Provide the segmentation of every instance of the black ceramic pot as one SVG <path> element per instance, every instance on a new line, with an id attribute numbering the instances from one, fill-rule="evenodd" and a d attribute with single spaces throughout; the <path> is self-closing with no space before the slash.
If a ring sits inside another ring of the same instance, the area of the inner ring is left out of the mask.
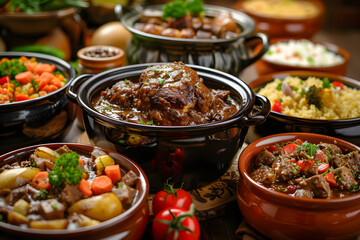
<path id="1" fill-rule="evenodd" d="M 336 137 L 353 143 L 360 146 L 360 116 L 355 118 L 347 119 L 330 120 L 308 119 L 290 116 L 273 111 L 271 111 L 269 116 L 265 122 L 261 125 L 250 127 L 246 141 L 250 143 L 262 137 L 274 134 L 290 132 L 303 132 L 316 133 Z M 339 75 L 324 72 L 302 71 L 286 71 L 282 72 L 274 73 L 262 76 L 250 83 L 249 85 L 256 93 L 269 82 L 276 78 L 284 79 L 288 76 L 297 76 L 303 79 L 306 79 L 311 76 L 322 79 L 326 77 L 331 81 L 339 81 L 350 87 L 360 89 L 360 82 L 356 80 Z"/>
<path id="2" fill-rule="evenodd" d="M 65 93 L 65 90 L 75 76 L 75 72 L 71 65 L 61 59 L 47 55 L 21 52 L 1 52 L 0 59 L 5 57 L 10 59 L 25 56 L 29 58 L 35 57 L 38 62 L 52 64 L 56 66 L 57 70 L 61 71 L 68 80 L 67 84 L 61 88 L 44 96 L 29 100 L 6 104 L 0 104 L 0 154 L 25 146 L 37 143 L 48 141 L 57 137 L 64 132 L 69 123 L 75 118 L 75 106 L 69 103 Z"/>
<path id="3" fill-rule="evenodd" d="M 241 107 L 235 115 L 227 119 L 213 123 L 194 126 L 162 126 L 144 125 L 120 121 L 102 114 L 95 110 L 91 101 L 104 90 L 120 80 L 126 79 L 137 81 L 143 70 L 147 68 L 150 64 L 139 64 L 106 71 L 97 75 L 82 75 L 73 81 L 67 91 L 69 98 L 78 104 L 83 111 L 83 115 L 86 132 L 94 144 L 114 150 L 129 157 L 140 165 L 146 171 L 152 190 L 162 188 L 164 182 L 170 177 L 179 186 L 184 183 L 183 188 L 188 189 L 203 185 L 225 173 L 230 166 L 235 155 L 243 143 L 249 125 L 261 124 L 266 118 L 270 110 L 270 105 L 267 98 L 255 95 L 252 91 L 244 82 L 233 76 L 220 71 L 199 66 L 190 65 L 204 81 L 207 87 L 217 89 L 230 89 L 232 97 L 238 101 Z M 251 116 L 249 114 L 255 105 L 262 109 L 258 114 Z"/>
<path id="4" fill-rule="evenodd" d="M 122 24 L 126 28 L 134 35 L 127 47 L 126 52 L 127 59 L 129 64 L 147 63 L 154 62 L 164 62 L 181 61 L 185 63 L 198 65 L 217 69 L 237 76 L 241 71 L 262 57 L 269 47 L 269 39 L 265 34 L 259 33 L 251 35 L 255 28 L 255 23 L 247 14 L 230 9 L 217 6 L 205 5 L 205 16 L 214 17 L 225 11 L 231 12 L 233 18 L 238 24 L 243 32 L 237 37 L 229 39 L 188 39 L 167 37 L 146 33 L 134 28 L 134 24 L 139 20 L 141 13 L 137 10 L 127 13 L 121 17 Z M 261 40 L 262 46 L 260 51 L 252 57 L 249 45 Z M 165 5 L 149 6 L 148 9 L 162 9 Z"/>

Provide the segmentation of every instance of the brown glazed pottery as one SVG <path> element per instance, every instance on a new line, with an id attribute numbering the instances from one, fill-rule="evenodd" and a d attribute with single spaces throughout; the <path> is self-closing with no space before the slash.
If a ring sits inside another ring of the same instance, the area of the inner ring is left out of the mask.
<path id="1" fill-rule="evenodd" d="M 128 158 L 116 152 L 102 148 L 103 151 L 107 153 L 126 171 L 133 170 L 138 177 L 136 188 L 138 192 L 136 199 L 131 208 L 120 215 L 114 218 L 91 227 L 86 227 L 74 229 L 60 230 L 48 230 L 26 229 L 0 221 L 0 227 L 1 235 L 13 239 L 19 239 L 26 236 L 26 239 L 105 239 L 103 238 L 136 240 L 141 238 L 147 224 L 149 212 L 147 199 L 149 190 L 149 185 L 147 177 L 141 168 L 135 163 Z M 0 166 L 18 161 L 26 161 L 38 146 L 45 146 L 52 149 L 56 149 L 66 144 L 72 150 L 80 154 L 89 156 L 95 146 L 70 143 L 51 143 L 27 147 L 10 152 L 0 156 Z"/>
<path id="2" fill-rule="evenodd" d="M 283 133 L 262 138 L 249 145 L 241 154 L 239 158 L 239 165 L 240 177 L 237 190 L 237 198 L 238 204 L 243 215 L 247 222 L 255 229 L 264 235 L 272 239 L 297 239 L 301 240 L 308 239 L 351 239 L 360 233 L 360 193 L 351 196 L 337 199 L 308 199 L 295 197 L 268 189 L 251 179 L 250 174 L 251 169 L 250 165 L 253 159 L 268 145 L 285 141 L 292 141 L 299 139 L 313 143 L 334 143 L 334 139 L 342 150 L 351 151 L 355 150 L 360 151 L 360 147 L 340 139 L 323 135 L 308 133 Z"/>
<path id="3" fill-rule="evenodd" d="M 46 34 L 50 32 L 54 29 L 60 24 L 62 19 L 72 16 L 76 13 L 76 9 L 71 7 L 72 8 L 68 8 L 52 11 L 44 11 L 42 12 L 29 14 L 20 12 L 6 12 L 0 13 L 0 26 L 9 30 L 12 34 L 20 36 L 34 36 L 39 35 Z"/>
<path id="4" fill-rule="evenodd" d="M 255 64 L 257 71 L 259 76 L 267 74 L 281 71 L 296 70 L 303 70 L 310 71 L 325 72 L 337 74 L 345 76 L 347 71 L 347 67 L 350 60 L 350 53 L 343 48 L 337 45 L 331 43 L 325 42 L 321 42 L 311 41 L 314 43 L 322 44 L 328 49 L 333 52 L 340 55 L 344 58 L 344 62 L 340 64 L 328 67 L 306 67 L 294 66 L 276 63 L 267 60 L 263 58 L 259 59 Z M 288 41 L 294 39 L 299 40 L 299 38 L 279 38 L 270 40 L 271 44 L 274 44 L 281 41 Z"/>
<path id="5" fill-rule="evenodd" d="M 91 46 L 80 49 L 77 53 L 78 61 L 78 71 L 82 74 L 96 74 L 109 69 L 118 67 L 122 66 L 123 57 L 125 55 L 123 50 L 117 47 L 100 45 L 94 45 L 96 46 Z M 97 49 L 101 49 L 110 51 L 114 51 L 116 54 L 110 57 L 97 57 L 87 56 L 85 53 L 89 51 L 93 51 Z"/>
<path id="6" fill-rule="evenodd" d="M 314 0 L 305 0 L 313 3 L 317 7 L 319 12 L 316 16 L 309 18 L 279 18 L 258 14 L 250 11 L 246 11 L 243 7 L 243 0 L 239 0 L 233 7 L 235 9 L 243 12 L 253 18 L 256 23 L 255 32 L 261 32 L 267 34 L 270 38 L 285 37 L 295 37 L 310 38 L 314 35 L 320 30 L 322 26 L 324 21 L 325 7 L 322 1 Z"/>
<path id="7" fill-rule="evenodd" d="M 355 118 L 331 120 L 307 119 L 298 117 L 294 117 L 273 111 L 271 111 L 265 123 L 257 126 L 251 126 L 247 135 L 247 142 L 252 142 L 262 137 L 277 133 L 292 132 L 305 132 L 322 134 L 340 138 L 360 146 L 360 116 Z M 265 86 L 269 82 L 276 78 L 282 80 L 289 76 L 297 76 L 303 79 L 306 79 L 311 76 L 322 79 L 326 77 L 331 81 L 339 81 L 350 87 L 360 89 L 360 82 L 350 78 L 334 74 L 323 72 L 301 71 L 283 71 L 262 76 L 250 83 L 249 86 L 257 93 L 260 88 Z"/>

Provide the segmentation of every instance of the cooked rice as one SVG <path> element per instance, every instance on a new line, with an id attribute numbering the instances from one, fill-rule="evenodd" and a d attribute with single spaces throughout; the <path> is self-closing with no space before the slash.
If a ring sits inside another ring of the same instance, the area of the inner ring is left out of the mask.
<path id="1" fill-rule="evenodd" d="M 360 90 L 354 88 L 348 87 L 344 85 L 344 89 L 340 91 L 340 87 L 335 87 L 327 88 L 329 94 L 325 97 L 322 98 L 322 106 L 319 110 L 314 104 L 309 104 L 305 96 L 300 94 L 303 88 L 305 90 L 313 85 L 322 89 L 323 83 L 321 79 L 314 77 L 310 77 L 305 80 L 303 80 L 297 77 L 287 77 L 284 81 L 288 83 L 293 89 L 294 96 L 286 96 L 282 91 L 276 89 L 281 80 L 277 79 L 269 83 L 257 93 L 266 96 L 271 101 L 272 106 L 275 100 L 279 100 L 284 108 L 282 112 L 284 114 L 297 117 L 313 119 L 344 119 L 360 117 Z"/>

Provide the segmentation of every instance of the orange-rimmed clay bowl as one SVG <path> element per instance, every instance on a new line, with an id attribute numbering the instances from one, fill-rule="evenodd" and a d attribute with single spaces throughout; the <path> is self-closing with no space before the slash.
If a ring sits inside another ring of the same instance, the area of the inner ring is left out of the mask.
<path id="1" fill-rule="evenodd" d="M 261 32 L 267 34 L 270 38 L 287 37 L 295 37 L 310 38 L 318 32 L 321 28 L 323 24 L 324 20 L 325 11 L 325 7 L 322 1 L 318 0 L 301 0 L 312 3 L 317 9 L 318 13 L 312 17 L 305 18 L 282 17 L 283 18 L 267 15 L 262 14 L 252 11 L 246 10 L 243 5 L 246 0 L 239 0 L 232 8 L 243 12 L 250 16 L 256 23 L 255 32 Z M 271 1 L 268 1 L 270 5 Z"/>
<path id="2" fill-rule="evenodd" d="M 240 177 L 237 189 L 237 198 L 238 204 L 243 215 L 247 222 L 255 229 L 264 235 L 272 239 L 282 240 L 295 239 L 303 240 L 304 239 L 351 239 L 360 234 L 360 193 L 348 197 L 336 199 L 308 199 L 297 197 L 293 197 L 286 194 L 271 190 L 263 186 L 251 179 L 250 175 L 251 167 L 250 165 L 254 158 L 268 145 L 285 141 L 292 141 L 299 139 L 313 143 L 317 143 L 321 142 L 328 143 L 336 143 L 342 150 L 351 151 L 355 150 L 360 151 L 360 147 L 340 139 L 323 135 L 308 133 L 295 133 L 297 132 L 272 135 L 262 138 L 250 144 L 241 154 L 239 158 L 239 165 Z"/>
<path id="3" fill-rule="evenodd" d="M 7 239 L 20 239 L 24 237 L 27 239 L 73 239 L 81 240 L 106 239 L 140 240 L 148 222 L 149 210 L 148 203 L 149 183 L 147 177 L 143 171 L 138 165 L 128 158 L 114 151 L 103 148 L 97 147 L 109 154 L 120 167 L 127 172 L 131 170 L 139 177 L 135 187 L 138 191 L 137 195 L 132 205 L 129 209 L 118 216 L 109 220 L 103 222 L 95 226 L 72 229 L 60 230 L 44 230 L 24 228 L 6 223 L 0 221 L 1 240 L 3 236 Z M 72 143 L 51 143 L 32 146 L 13 151 L 0 156 L 0 166 L 18 161 L 22 161 L 27 160 L 37 147 L 41 146 L 45 146 L 52 149 L 56 149 L 66 144 L 72 150 L 82 155 L 89 156 L 96 146 L 87 145 Z"/>
<path id="4" fill-rule="evenodd" d="M 335 44 L 327 42 L 319 42 L 308 40 L 314 43 L 320 44 L 329 50 L 343 57 L 344 61 L 340 64 L 327 67 L 304 67 L 287 65 L 273 62 L 267 60 L 263 57 L 255 63 L 256 69 L 259 76 L 267 74 L 281 71 L 296 70 L 302 70 L 332 73 L 342 75 L 346 75 L 347 71 L 348 64 L 350 60 L 350 53 L 345 49 Z M 280 42 L 286 42 L 290 40 L 301 40 L 298 38 L 278 38 L 270 40 L 271 44 L 274 44 Z"/>

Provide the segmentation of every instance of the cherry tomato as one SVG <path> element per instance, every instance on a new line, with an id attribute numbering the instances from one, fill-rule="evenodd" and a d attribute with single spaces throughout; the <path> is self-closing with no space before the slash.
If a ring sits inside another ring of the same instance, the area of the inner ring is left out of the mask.
<path id="1" fill-rule="evenodd" d="M 164 189 L 156 193 L 152 203 L 152 210 L 154 215 L 156 215 L 162 210 L 166 208 L 173 207 L 183 208 L 184 209 L 189 210 L 192 202 L 192 200 L 188 192 L 182 189 L 174 189 L 172 185 L 167 183 L 164 185 Z"/>
<path id="2" fill-rule="evenodd" d="M 325 163 L 320 165 L 319 165 L 318 169 L 318 173 L 322 173 L 326 172 L 329 168 L 329 164 Z"/>
<path id="3" fill-rule="evenodd" d="M 339 186 L 337 182 L 336 183 L 336 178 L 334 173 L 332 172 L 330 172 L 325 175 L 325 179 L 329 184 L 332 187 L 337 187 Z"/>
<path id="4" fill-rule="evenodd" d="M 195 208 L 193 203 L 189 211 L 179 208 L 170 208 L 164 209 L 157 214 L 154 219 L 152 226 L 152 235 L 154 240 L 172 240 L 176 239 L 181 240 L 198 240 L 200 235 L 200 229 L 199 224 L 194 214 Z M 169 227 L 171 230 L 166 237 Z"/>
<path id="5" fill-rule="evenodd" d="M 283 107 L 280 101 L 279 100 L 275 100 L 273 105 L 271 109 L 273 111 L 281 113 L 283 111 Z"/>
<path id="6" fill-rule="evenodd" d="M 318 149 L 315 153 L 314 157 L 314 161 L 321 161 L 323 163 L 325 161 L 326 157 L 325 153 L 323 151 L 319 150 Z"/>
<path id="7" fill-rule="evenodd" d="M 281 155 L 287 154 L 289 155 L 295 151 L 298 147 L 298 145 L 294 144 L 288 144 L 284 146 L 281 151 Z"/>
<path id="8" fill-rule="evenodd" d="M 332 84 L 334 87 L 340 87 L 342 91 L 344 88 L 344 84 L 341 82 L 337 81 L 333 81 Z"/>
<path id="9" fill-rule="evenodd" d="M 314 165 L 314 161 L 308 160 L 300 160 L 295 164 L 299 166 L 301 170 L 303 170 L 309 167 Z"/>

